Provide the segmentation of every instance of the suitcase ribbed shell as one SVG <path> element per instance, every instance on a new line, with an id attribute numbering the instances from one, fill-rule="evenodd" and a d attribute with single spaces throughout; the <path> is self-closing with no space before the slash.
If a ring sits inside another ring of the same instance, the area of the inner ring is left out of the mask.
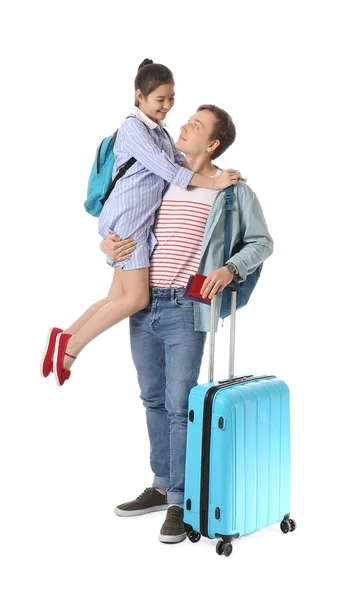
<path id="1" fill-rule="evenodd" d="M 207 525 L 209 537 L 245 535 L 274 523 L 282 521 L 285 515 L 290 513 L 290 434 L 289 389 L 284 382 L 274 377 L 264 377 L 260 379 L 235 384 L 219 389 L 212 400 L 209 479 L 208 489 L 202 490 L 208 506 Z M 193 411 L 193 420 L 188 423 L 184 521 L 197 532 L 201 532 L 201 483 L 204 404 L 207 391 L 219 384 L 215 382 L 193 388 L 189 396 L 189 411 Z"/>

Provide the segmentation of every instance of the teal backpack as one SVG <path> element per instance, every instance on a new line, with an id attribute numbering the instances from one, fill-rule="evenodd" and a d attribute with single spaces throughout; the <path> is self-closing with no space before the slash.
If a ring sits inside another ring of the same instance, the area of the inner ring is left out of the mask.
<path id="1" fill-rule="evenodd" d="M 103 139 L 96 152 L 95 161 L 92 167 L 88 183 L 87 199 L 85 200 L 84 205 L 86 211 L 93 216 L 98 217 L 102 209 L 103 204 L 106 199 L 108 189 L 112 181 L 112 173 L 115 157 L 114 158 L 113 148 L 117 133 Z"/>
<path id="2" fill-rule="evenodd" d="M 95 162 L 92 167 L 88 183 L 87 197 L 84 203 L 84 207 L 87 212 L 93 216 L 98 217 L 100 214 L 103 206 L 113 190 L 117 182 L 137 160 L 134 157 L 130 158 L 119 170 L 114 179 L 112 181 L 112 173 L 115 160 L 113 149 L 117 135 L 118 129 L 114 134 L 103 139 L 96 152 Z M 129 115 L 127 118 L 136 118 Z M 144 124 L 148 131 L 150 129 Z"/>

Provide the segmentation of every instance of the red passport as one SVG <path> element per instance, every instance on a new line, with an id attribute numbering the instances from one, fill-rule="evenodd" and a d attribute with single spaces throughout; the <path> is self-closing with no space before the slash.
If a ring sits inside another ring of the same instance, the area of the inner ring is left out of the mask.
<path id="1" fill-rule="evenodd" d="M 201 274 L 197 274 L 190 277 L 188 282 L 186 288 L 185 292 L 183 296 L 185 298 L 194 300 L 203 303 L 210 305 L 212 301 L 208 298 L 203 298 L 200 293 L 203 284 L 207 277 Z"/>

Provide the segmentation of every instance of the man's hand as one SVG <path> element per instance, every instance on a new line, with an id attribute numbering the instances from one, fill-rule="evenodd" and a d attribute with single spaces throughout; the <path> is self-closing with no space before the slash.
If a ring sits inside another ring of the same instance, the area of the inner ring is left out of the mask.
<path id="1" fill-rule="evenodd" d="M 223 189 L 236 184 L 239 179 L 245 182 L 248 180 L 243 178 L 242 179 L 240 171 L 229 169 L 224 171 L 219 175 L 213 178 L 214 184 L 214 189 L 218 190 Z"/>
<path id="2" fill-rule="evenodd" d="M 131 257 L 131 253 L 135 250 L 136 244 L 135 240 L 128 238 L 123 240 L 115 234 L 109 234 L 106 238 L 101 241 L 100 246 L 101 251 L 109 257 L 113 261 L 122 261 L 126 260 Z"/>
<path id="3" fill-rule="evenodd" d="M 201 294 L 204 299 L 208 297 L 211 299 L 218 293 L 222 291 L 226 286 L 230 284 L 233 279 L 233 274 L 229 272 L 226 267 L 222 267 L 211 272 L 205 280 L 201 289 Z"/>

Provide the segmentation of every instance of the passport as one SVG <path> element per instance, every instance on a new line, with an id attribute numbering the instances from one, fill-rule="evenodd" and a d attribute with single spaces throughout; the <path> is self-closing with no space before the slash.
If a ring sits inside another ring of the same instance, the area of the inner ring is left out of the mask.
<path id="1" fill-rule="evenodd" d="M 211 300 L 208 298 L 202 298 L 200 291 L 204 282 L 207 277 L 201 274 L 191 275 L 186 287 L 185 293 L 183 294 L 183 298 L 190 299 L 206 304 L 211 305 Z"/>

